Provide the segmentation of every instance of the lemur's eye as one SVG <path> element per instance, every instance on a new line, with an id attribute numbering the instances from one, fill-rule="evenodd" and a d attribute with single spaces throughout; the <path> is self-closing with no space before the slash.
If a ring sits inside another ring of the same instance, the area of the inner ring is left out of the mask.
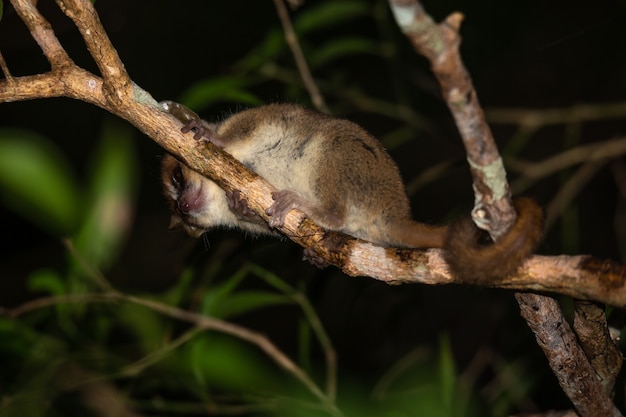
<path id="1" fill-rule="evenodd" d="M 173 185 L 176 189 L 179 192 L 183 190 L 185 182 L 184 176 L 180 165 L 177 165 L 171 174 L 171 181 Z"/>

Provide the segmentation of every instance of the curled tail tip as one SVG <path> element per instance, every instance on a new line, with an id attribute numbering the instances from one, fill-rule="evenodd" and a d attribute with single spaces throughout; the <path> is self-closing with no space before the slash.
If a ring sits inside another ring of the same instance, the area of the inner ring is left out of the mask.
<path id="1" fill-rule="evenodd" d="M 466 217 L 454 223 L 450 227 L 446 240 L 444 257 L 453 275 L 468 282 L 487 281 L 505 277 L 514 273 L 528 256 L 529 257 L 536 248 L 543 235 L 543 210 L 532 198 L 515 198 L 514 204 L 518 217 L 515 223 L 504 236 L 494 243 L 490 241 L 486 233 L 478 229 L 470 218 Z"/>
<path id="2" fill-rule="evenodd" d="M 534 199 L 527 197 L 518 197 L 513 200 L 514 206 L 518 214 L 518 218 L 507 235 L 511 232 L 525 233 L 528 244 L 527 257 L 536 250 L 544 235 L 545 229 L 545 209 L 537 203 Z"/>

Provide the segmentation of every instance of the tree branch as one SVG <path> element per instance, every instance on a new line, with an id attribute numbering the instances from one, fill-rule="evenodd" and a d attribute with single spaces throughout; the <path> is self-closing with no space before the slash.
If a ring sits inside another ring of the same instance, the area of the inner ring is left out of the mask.
<path id="1" fill-rule="evenodd" d="M 273 202 L 271 194 L 274 189 L 265 181 L 215 146 L 191 140 L 180 132 L 181 124 L 171 116 L 146 92 L 132 82 L 105 31 L 91 2 L 87 0 L 57 0 L 60 9 L 75 22 L 102 76 L 95 75 L 75 65 L 56 37 L 50 25 L 37 10 L 32 0 L 10 0 L 52 66 L 48 73 L 15 78 L 10 76 L 7 65 L 1 65 L 7 79 L 0 82 L 0 102 L 52 97 L 67 97 L 91 103 L 127 120 L 193 169 L 211 178 L 227 190 L 238 190 L 245 194 L 251 208 L 267 219 L 265 211 Z M 473 176 L 476 195 L 475 220 L 496 238 L 504 233 L 516 217 L 510 203 L 504 168 L 470 79 L 458 53 L 461 14 L 453 14 L 440 25 L 435 24 L 415 0 L 389 0 L 399 25 L 419 52 L 428 58 L 441 85 L 444 96 L 461 132 Z M 451 276 L 439 250 L 416 250 L 383 248 L 336 233 L 324 231 L 297 211 L 291 211 L 280 231 L 300 245 L 313 248 L 318 254 L 350 275 L 365 275 L 391 284 L 410 283 L 440 284 L 463 283 Z M 529 294 L 518 294 L 517 298 L 525 317 L 535 332 L 565 390 L 582 416 L 596 411 L 612 415 L 619 415 L 574 338 L 550 299 Z M 519 290 L 553 292 L 601 302 L 624 308 L 626 304 L 626 266 L 585 256 L 569 257 L 551 257 L 533 256 L 521 267 L 518 274 L 491 284 L 495 287 Z M 143 304 L 177 318 L 199 323 L 198 318 L 153 305 Z M 575 366 L 563 373 L 560 358 L 575 358 Z M 609 371 L 602 377 L 609 381 L 615 376 Z M 218 324 L 202 321 L 203 325 L 213 328 Z M 551 343 L 553 338 L 563 339 L 553 347 Z M 561 333 L 554 333 L 551 326 L 559 326 Z M 541 315 L 554 314 L 541 323 Z M 607 366 L 620 367 L 615 359 Z M 607 343 L 605 338 L 600 349 L 603 353 Z M 587 324 L 576 331 L 582 335 Z M 587 346 L 590 356 L 595 351 Z M 127 301 L 141 303 L 135 298 Z"/>
<path id="2" fill-rule="evenodd" d="M 50 23 L 41 15 L 36 7 L 36 3 L 31 0 L 11 0 L 12 5 L 31 33 L 54 70 L 60 67 L 73 65 L 72 61 L 56 37 Z"/>
<path id="3" fill-rule="evenodd" d="M 573 326 L 579 342 L 585 354 L 596 373 L 607 395 L 612 396 L 614 392 L 614 385 L 623 362 L 622 354 L 610 335 L 604 310 L 602 307 L 592 302 L 576 300 L 574 304 L 575 312 Z"/>
<path id="4" fill-rule="evenodd" d="M 561 386 L 572 402 L 579 415 L 583 417 L 601 416 L 616 417 L 621 415 L 610 399 L 585 354 L 578 344 L 576 338 L 569 325 L 562 316 L 559 306 L 553 299 L 532 294 L 517 294 L 516 297 L 520 306 L 521 313 L 534 333 L 538 344 L 544 351 L 549 363 Z"/>
<path id="5" fill-rule="evenodd" d="M 474 221 L 482 228 L 489 231 L 494 240 L 503 235 L 514 222 L 516 214 L 510 203 L 510 193 L 503 164 L 479 103 L 469 75 L 465 69 L 458 51 L 460 40 L 459 30 L 462 16 L 457 13 L 450 15 L 441 25 L 436 25 L 416 0 L 389 0 L 398 24 L 418 52 L 429 59 L 434 74 L 438 80 L 449 108 L 455 119 L 465 146 L 471 170 L 475 195 Z M 534 294 L 518 293 L 516 297 L 524 317 L 533 331 L 563 389 L 581 416 L 621 416 L 599 381 L 596 373 L 567 323 L 562 317 L 558 304 L 554 299 Z M 582 271 L 602 271 L 604 291 L 607 296 L 613 291 L 612 283 L 623 282 L 626 270 L 623 265 L 599 262 L 588 257 L 583 257 L 576 263 L 567 266 L 561 264 L 554 274 L 571 289 L 582 290 L 587 284 L 579 281 L 575 285 L 566 279 Z M 537 276 L 527 275 L 530 284 L 540 286 L 549 269 L 557 265 L 557 258 L 551 258 L 549 262 L 538 265 Z M 612 372 L 618 372 L 621 364 L 609 354 L 597 360 L 612 385 L 613 374 L 605 370 L 605 362 L 619 367 Z M 598 334 L 597 326 L 589 326 L 590 320 L 578 320 L 580 335 Z M 588 341 L 586 345 L 588 353 L 595 355 L 609 351 L 605 338 L 595 347 Z M 524 273 L 519 273 L 510 280 L 523 279 Z M 532 262 L 540 257 L 535 257 L 524 264 L 524 269 Z M 615 280 L 604 279 L 614 275 Z"/>
<path id="6" fill-rule="evenodd" d="M 459 53 L 460 39 L 459 31 L 463 16 L 459 13 L 452 13 L 442 24 L 437 24 L 427 15 L 417 0 L 388 0 L 400 28 L 410 41 L 417 52 L 429 60 L 433 73 L 439 82 L 443 96 L 454 118 L 464 144 L 473 180 L 475 195 L 474 220 L 479 227 L 487 231 L 495 238 L 503 235 L 514 222 L 516 215 L 511 203 L 510 194 L 503 163 L 479 102 L 469 74 L 465 68 Z"/>
<path id="7" fill-rule="evenodd" d="M 127 120 L 169 152 L 181 159 L 191 168 L 213 179 L 225 189 L 236 189 L 245 194 L 250 206 L 262 216 L 272 203 L 271 192 L 275 190 L 265 181 L 227 154 L 210 144 L 198 143 L 180 132 L 181 123 L 164 111 L 148 93 L 130 81 L 90 2 L 86 0 L 59 0 L 64 12 L 74 20 L 100 69 L 105 75 L 103 79 L 76 66 L 64 52 L 60 53 L 59 45 L 54 35 L 48 24 L 39 14 L 29 0 L 12 0 L 13 5 L 25 21 L 29 22 L 29 28 L 53 66 L 53 70 L 44 74 L 7 79 L 0 82 L 0 102 L 56 97 L 68 97 L 91 103 Z M 302 213 L 291 211 L 280 231 L 300 245 L 314 248 L 320 256 L 352 276 L 367 276 L 392 284 L 410 283 L 437 284 L 465 283 L 451 276 L 439 250 L 415 250 L 383 248 L 336 233 L 324 231 L 307 219 L 303 220 Z M 521 290 L 538 290 L 565 294 L 606 303 L 620 307 L 626 307 L 626 270 L 620 265 L 587 257 L 542 257 L 534 256 L 525 263 L 517 276 L 494 283 L 496 287 Z M 492 181 L 491 172 L 501 172 L 499 159 L 480 154 L 473 158 L 480 163 L 487 161 L 486 167 L 472 162 L 473 170 L 487 181 Z M 448 94 L 462 111 L 470 124 L 482 119 L 482 115 L 474 110 L 464 109 L 467 105 L 457 100 L 464 95 L 458 92 Z M 497 195 L 505 201 L 506 182 L 496 186 L 482 187 L 484 198 L 490 189 L 498 189 Z M 471 140 L 481 137 L 471 133 Z M 589 264 L 603 266 L 587 268 Z"/>
<path id="8" fill-rule="evenodd" d="M 304 85 L 308 92 L 312 102 L 318 110 L 325 113 L 329 113 L 329 110 L 308 66 L 306 59 L 299 44 L 296 34 L 290 19 L 288 11 L 283 0 L 274 0 L 275 5 L 285 36 L 286 41 L 290 49 Z"/>

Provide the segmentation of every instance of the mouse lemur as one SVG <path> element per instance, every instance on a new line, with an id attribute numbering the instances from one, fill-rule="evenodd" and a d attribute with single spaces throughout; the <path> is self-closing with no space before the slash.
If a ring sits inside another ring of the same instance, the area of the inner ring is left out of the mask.
<path id="1" fill-rule="evenodd" d="M 542 210 L 531 200 L 523 198 L 514 200 L 518 218 L 514 226 L 496 243 L 485 245 L 480 243 L 478 230 L 469 217 L 446 226 L 432 225 L 413 221 L 410 206 L 398 168 L 379 141 L 355 123 L 316 112 L 291 104 L 270 104 L 238 112 L 218 123 L 207 123 L 181 104 L 164 101 L 166 109 L 185 124 L 183 132 L 195 131 L 195 139 L 208 140 L 228 152 L 279 190 L 273 194 L 275 202 L 266 212 L 270 217 L 269 224 L 247 207 L 245 198 L 238 192 L 227 193 L 211 180 L 190 169 L 169 154 L 164 157 L 162 165 L 162 179 L 166 196 L 173 210 L 172 225 L 183 227 L 190 235 L 197 237 L 207 230 L 219 226 L 232 227 L 258 234 L 275 234 L 273 227 L 282 225 L 287 213 L 294 208 L 300 210 L 319 226 L 387 247 L 416 248 L 442 248 L 453 273 L 471 279 L 505 276 L 512 273 L 532 253 L 542 235 Z"/>

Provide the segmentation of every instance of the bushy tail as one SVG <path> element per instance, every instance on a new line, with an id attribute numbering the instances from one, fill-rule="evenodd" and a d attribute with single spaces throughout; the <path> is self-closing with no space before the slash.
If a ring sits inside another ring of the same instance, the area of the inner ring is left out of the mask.
<path id="1" fill-rule="evenodd" d="M 543 211 L 532 199 L 524 198 L 516 198 L 513 203 L 518 215 L 516 223 L 496 243 L 483 244 L 480 239 L 485 240 L 484 232 L 478 229 L 469 217 L 460 220 L 450 225 L 444 246 L 445 252 L 445 258 L 453 275 L 468 281 L 477 282 L 497 279 L 513 274 L 525 259 L 529 257 L 536 248 L 543 234 Z"/>
<path id="2" fill-rule="evenodd" d="M 444 246 L 447 233 L 447 226 L 431 225 L 410 221 L 400 222 L 389 226 L 389 236 L 386 243 L 389 246 L 411 248 L 421 248 L 425 249 L 432 248 L 443 248 Z"/>

